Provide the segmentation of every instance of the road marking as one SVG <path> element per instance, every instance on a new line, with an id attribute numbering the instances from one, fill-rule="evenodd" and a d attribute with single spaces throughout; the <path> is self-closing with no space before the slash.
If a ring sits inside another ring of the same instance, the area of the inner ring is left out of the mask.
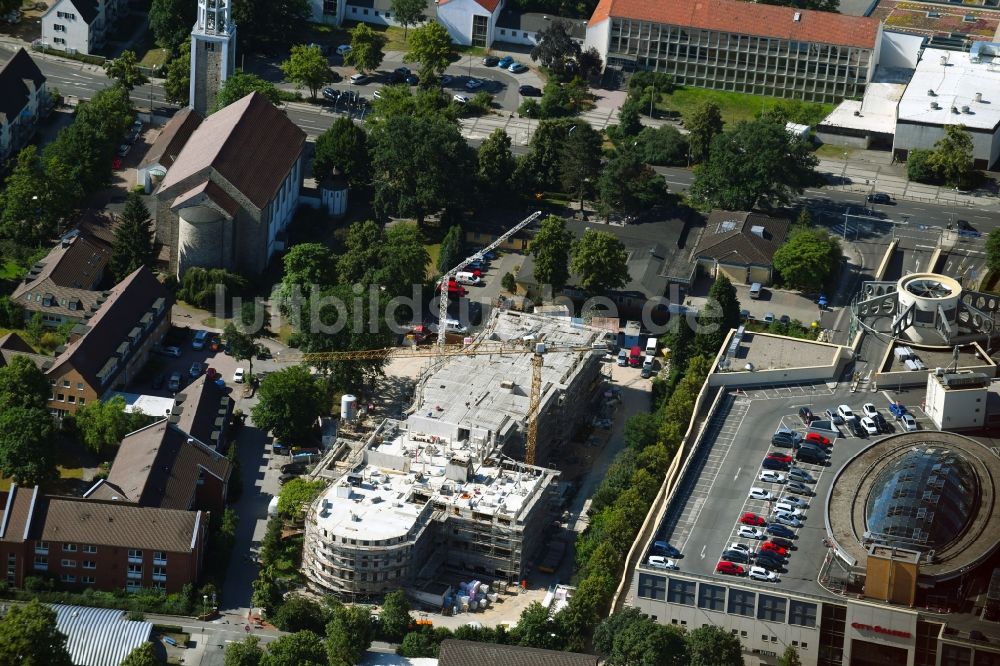
<path id="1" fill-rule="evenodd" d="M 708 544 L 704 545 L 701 551 L 700 556 L 703 560 L 706 556 L 707 545 Z"/>
<path id="2" fill-rule="evenodd" d="M 741 467 L 739 467 L 735 475 L 734 476 L 734 481 L 738 479 L 739 476 L 742 469 L 742 465 Z"/>

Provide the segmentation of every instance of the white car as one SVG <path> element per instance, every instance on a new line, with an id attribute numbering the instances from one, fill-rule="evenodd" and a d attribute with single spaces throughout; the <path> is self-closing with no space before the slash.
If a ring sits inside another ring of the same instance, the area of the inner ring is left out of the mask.
<path id="1" fill-rule="evenodd" d="M 756 580 L 768 582 L 777 582 L 781 579 L 775 573 L 767 570 L 762 567 L 755 566 L 751 566 L 748 574 L 749 578 Z"/>
<path id="2" fill-rule="evenodd" d="M 850 407 L 844 404 L 838 406 L 838 412 L 842 418 L 846 421 L 854 420 L 856 417 Z"/>
<path id="3" fill-rule="evenodd" d="M 678 566 L 675 560 L 666 558 L 662 556 L 653 555 L 648 558 L 647 564 L 652 567 L 664 569 L 677 570 Z"/>
<path id="4" fill-rule="evenodd" d="M 762 530 L 742 524 L 738 529 L 737 536 L 750 539 L 761 540 L 766 536 Z"/>
<path id="5" fill-rule="evenodd" d="M 767 501 L 770 501 L 774 499 L 774 495 L 768 491 L 758 487 L 754 487 L 750 489 L 748 496 L 752 499 Z"/>
<path id="6" fill-rule="evenodd" d="M 347 44 L 342 44 L 337 47 L 336 51 L 337 55 L 344 56 L 352 51 L 352 46 Z"/>
<path id="7" fill-rule="evenodd" d="M 786 479 L 784 474 L 770 470 L 763 470 L 759 476 L 759 480 L 763 482 L 780 484 L 785 483 Z"/>
<path id="8" fill-rule="evenodd" d="M 780 498 L 779 503 L 786 504 L 799 509 L 807 509 L 809 505 L 805 500 L 799 497 L 793 496 L 784 496 Z"/>
<path id="9" fill-rule="evenodd" d="M 790 504 L 783 502 L 778 502 L 774 507 L 774 512 L 777 513 L 781 512 L 786 513 L 797 518 L 802 516 L 804 512 L 800 509 Z"/>
<path id="10" fill-rule="evenodd" d="M 469 98 L 466 96 L 458 94 L 453 95 L 453 101 L 459 104 L 468 104 Z"/>
<path id="11" fill-rule="evenodd" d="M 918 427 L 914 417 L 911 414 L 907 413 L 902 416 L 902 422 L 907 432 L 917 431 Z"/>
<path id="12" fill-rule="evenodd" d="M 740 552 L 748 555 L 752 553 L 752 549 L 748 546 L 744 544 L 734 542 L 729 545 L 728 550 L 732 550 Z"/>
<path id="13" fill-rule="evenodd" d="M 869 417 L 865 417 L 860 420 L 861 427 L 866 431 L 868 435 L 878 435 L 879 431 L 877 426 L 874 421 L 874 420 Z"/>
<path id="14" fill-rule="evenodd" d="M 245 368 L 237 368 L 234 373 L 233 378 L 233 383 L 243 383 L 245 376 Z"/>
<path id="15" fill-rule="evenodd" d="M 865 416 L 871 418 L 873 418 L 879 413 L 873 403 L 865 403 L 862 409 Z"/>

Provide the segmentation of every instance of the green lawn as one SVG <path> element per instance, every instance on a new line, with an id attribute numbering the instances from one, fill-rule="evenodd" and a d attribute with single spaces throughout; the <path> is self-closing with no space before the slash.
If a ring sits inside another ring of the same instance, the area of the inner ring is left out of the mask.
<path id="1" fill-rule="evenodd" d="M 727 123 L 753 119 L 763 111 L 779 104 L 788 107 L 794 106 L 807 115 L 811 125 L 816 123 L 832 111 L 834 104 L 805 103 L 781 98 L 758 96 L 740 93 L 699 88 L 679 86 L 671 94 L 663 94 L 657 106 L 659 110 L 679 113 L 683 117 L 687 117 L 704 102 L 711 101 L 719 106 L 723 119 Z"/>
<path id="2" fill-rule="evenodd" d="M 854 151 L 853 148 L 828 144 L 821 144 L 815 151 L 815 155 L 820 158 L 845 160 L 845 152 L 848 159 Z"/>
<path id="3" fill-rule="evenodd" d="M 427 269 L 427 278 L 429 279 L 434 277 L 438 274 L 438 270 L 437 270 L 441 247 L 441 243 L 437 243 L 435 244 L 431 244 L 425 245 L 430 258 Z"/>
<path id="4" fill-rule="evenodd" d="M 156 67 L 161 67 L 166 64 L 169 52 L 165 49 L 150 47 L 140 60 L 139 65 L 143 67 L 151 68 Z"/>
<path id="5" fill-rule="evenodd" d="M 25 274 L 25 270 L 17 261 L 9 260 L 0 264 L 0 280 L 16 280 L 21 278 Z"/>

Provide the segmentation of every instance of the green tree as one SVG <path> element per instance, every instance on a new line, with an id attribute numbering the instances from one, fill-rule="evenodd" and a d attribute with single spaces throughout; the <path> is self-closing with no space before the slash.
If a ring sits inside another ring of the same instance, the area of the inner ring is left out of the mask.
<path id="1" fill-rule="evenodd" d="M 225 310 L 228 304 L 224 298 L 243 295 L 247 288 L 247 282 L 246 278 L 222 269 L 204 269 L 200 267 L 193 267 L 184 272 L 177 294 L 177 299 L 206 309 Z M 216 302 L 217 290 L 221 286 L 224 295 L 221 303 Z"/>
<path id="2" fill-rule="evenodd" d="M 347 116 L 339 116 L 330 127 L 317 138 L 315 146 L 313 168 L 317 178 L 322 178 L 338 169 L 353 187 L 367 183 L 370 176 L 370 160 L 367 142 L 367 133 Z"/>
<path id="3" fill-rule="evenodd" d="M 36 598 L 23 605 L 11 604 L 7 613 L 0 621 L 0 666 L 73 666 L 67 647 L 67 637 L 56 628 L 56 612 L 41 604 Z"/>
<path id="4" fill-rule="evenodd" d="M 985 244 L 986 259 L 988 267 L 992 270 L 1000 269 L 1000 227 L 990 231 L 986 239 Z"/>
<path id="5" fill-rule="evenodd" d="M 445 209 L 460 209 L 469 195 L 469 175 L 474 173 L 474 153 L 461 134 L 457 124 L 439 115 L 393 116 L 382 120 L 370 129 L 369 144 L 371 149 L 374 197 L 373 206 L 379 218 L 386 219 L 391 216 L 413 217 L 421 225 L 426 215 Z"/>
<path id="6" fill-rule="evenodd" d="M 627 447 L 637 451 L 641 451 L 651 445 L 656 443 L 658 434 L 659 422 L 656 416 L 650 413 L 640 412 L 630 417 L 626 420 L 623 432 L 623 441 Z"/>
<path id="7" fill-rule="evenodd" d="M 286 45 L 291 42 L 302 26 L 308 22 L 311 14 L 308 0 L 242 0 L 232 4 L 232 17 L 238 28 L 238 50 L 242 52 L 257 52 L 260 47 L 266 44 Z"/>
<path id="8" fill-rule="evenodd" d="M 559 634 L 557 625 L 550 616 L 549 609 L 538 602 L 533 602 L 523 610 L 516 626 L 511 632 L 520 646 L 554 650 L 561 650 L 564 646 L 562 638 Z"/>
<path id="9" fill-rule="evenodd" d="M 406 634 L 397 650 L 398 654 L 409 659 L 430 658 L 435 658 L 438 654 L 439 644 L 435 639 L 435 634 L 433 630 L 422 626 Z"/>
<path id="10" fill-rule="evenodd" d="M 46 409 L 47 403 L 52 391 L 51 386 L 45 375 L 35 364 L 31 359 L 26 356 L 17 355 L 13 357 L 7 365 L 0 367 L 0 412 L 13 407 L 21 407 L 33 409 Z"/>
<path id="11" fill-rule="evenodd" d="M 560 183 L 560 168 L 562 161 L 563 147 L 567 140 L 570 129 L 580 122 L 567 118 L 541 120 L 530 140 L 528 154 L 517 163 L 515 179 L 531 192 L 540 192 L 557 188 Z"/>
<path id="12" fill-rule="evenodd" d="M 906 163 L 908 180 L 924 183 L 933 183 L 938 181 L 940 177 L 937 171 L 934 161 L 934 151 L 919 149 L 909 151 Z"/>
<path id="13" fill-rule="evenodd" d="M 381 638 L 387 642 L 396 643 L 400 642 L 408 631 L 412 621 L 410 614 L 410 606 L 405 594 L 402 590 L 395 590 L 386 595 L 380 612 L 379 621 L 381 632 Z"/>
<path id="14" fill-rule="evenodd" d="M 309 89 L 311 99 L 315 100 L 319 89 L 333 80 L 332 71 L 326 58 L 318 45 L 297 45 L 292 47 L 289 59 L 282 62 L 280 68 L 287 79 L 300 87 L 305 87 Z"/>
<path id="15" fill-rule="evenodd" d="M 115 227 L 110 265 L 115 281 L 119 282 L 142 266 L 151 266 L 155 258 L 152 223 L 149 212 L 138 193 L 130 192 L 128 196 L 122 213 Z"/>
<path id="16" fill-rule="evenodd" d="M 190 49 L 182 49 L 178 56 L 170 60 L 166 67 L 166 77 L 163 85 L 166 101 L 180 105 L 188 105 L 190 90 Z M 193 8 L 195 4 L 184 2 Z"/>
<path id="17" fill-rule="evenodd" d="M 131 651 L 121 663 L 120 666 L 159 666 L 161 662 L 156 657 L 153 643 L 147 641 Z"/>
<path id="18" fill-rule="evenodd" d="M 629 97 L 622 105 L 619 110 L 618 123 L 616 132 L 620 143 L 627 143 L 627 140 L 637 136 L 642 132 L 643 128 L 640 121 L 640 111 L 638 103 Z"/>
<path id="19" fill-rule="evenodd" d="M 294 366 L 268 375 L 261 383 L 258 391 L 259 401 L 252 409 L 252 417 L 255 425 L 266 431 L 271 429 L 277 439 L 292 443 L 307 441 L 316 418 L 328 410 L 328 402 L 322 386 L 310 373 L 309 368 L 305 366 Z"/>
<path id="20" fill-rule="evenodd" d="M 108 77 L 114 81 L 129 93 L 137 87 L 144 85 L 149 82 L 148 78 L 140 69 L 135 52 L 130 50 L 124 50 L 119 57 L 108 61 L 104 65 L 104 69 Z"/>
<path id="21" fill-rule="evenodd" d="M 282 282 L 288 285 L 298 285 L 305 296 L 309 295 L 312 285 L 323 287 L 332 285 L 336 283 L 336 255 L 326 246 L 320 243 L 301 243 L 293 246 L 285 256 L 283 260 L 284 271 Z"/>
<path id="22" fill-rule="evenodd" d="M 550 79 L 544 86 L 541 100 L 539 104 L 539 110 L 542 117 L 548 119 L 557 118 L 570 115 L 572 114 L 571 102 L 568 90 L 564 86 L 554 79 Z"/>
<path id="23" fill-rule="evenodd" d="M 719 273 L 711 286 L 705 307 L 699 312 L 697 320 L 698 328 L 695 345 L 699 353 L 714 357 L 718 352 L 730 330 L 739 327 L 741 322 L 740 305 L 736 295 L 736 291 L 729 278 Z"/>
<path id="24" fill-rule="evenodd" d="M 45 243 L 57 233 L 62 219 L 69 216 L 82 192 L 78 184 L 50 180 L 54 177 L 70 177 L 61 159 L 40 159 L 35 145 L 29 145 L 19 152 L 10 173 L 7 177 L 5 189 L 0 194 L 0 237 L 9 239 L 20 245 L 33 246 Z"/>
<path id="25" fill-rule="evenodd" d="M 973 172 L 973 146 L 972 137 L 967 131 L 964 125 L 946 125 L 944 136 L 935 143 L 935 149 L 931 155 L 930 164 L 949 186 L 966 186 L 970 184 Z"/>
<path id="26" fill-rule="evenodd" d="M 778 662 L 778 666 L 802 666 L 802 662 L 799 656 L 797 649 L 792 645 L 788 645 L 780 658 Z"/>
<path id="27" fill-rule="evenodd" d="M 693 197 L 714 207 L 732 210 L 751 210 L 760 204 L 783 205 L 802 192 L 815 176 L 813 170 L 818 161 L 807 143 L 791 136 L 781 124 L 766 120 L 742 121 L 713 139 L 708 161 L 696 167 L 691 193 Z"/>
<path id="28" fill-rule="evenodd" d="M 627 264 L 627 253 L 622 242 L 613 235 L 607 232 L 587 229 L 583 235 L 573 243 L 573 255 L 571 263 L 571 271 L 580 276 L 580 287 L 589 294 L 599 294 L 603 295 L 612 290 L 624 287 L 630 280 Z"/>
<path id="29" fill-rule="evenodd" d="M 326 613 L 321 605 L 313 600 L 297 594 L 292 594 L 284 600 L 274 618 L 275 625 L 280 629 L 287 632 L 309 631 L 318 635 L 324 635 L 327 620 Z"/>
<path id="30" fill-rule="evenodd" d="M 501 285 L 504 290 L 508 292 L 513 294 L 516 290 L 516 280 L 513 274 L 507 271 L 503 276 L 501 281 Z"/>
<path id="31" fill-rule="evenodd" d="M 191 29 L 195 22 L 197 5 L 186 0 L 152 0 L 149 12 L 149 28 L 157 45 L 174 53 L 179 53 L 190 38 Z"/>
<path id="32" fill-rule="evenodd" d="M 632 608 L 627 608 L 603 620 L 594 633 L 594 645 L 607 659 L 608 666 L 686 666 L 687 658 L 685 639 L 684 635 L 673 627 L 663 626 Z"/>
<path id="33" fill-rule="evenodd" d="M 430 85 L 432 81 L 437 81 L 450 63 L 450 55 L 452 47 L 450 35 L 445 27 L 436 21 L 431 21 L 414 30 L 414 41 L 409 44 L 409 49 L 405 60 L 420 63 L 419 75 L 424 85 Z"/>
<path id="34" fill-rule="evenodd" d="M 18 303 L 10 298 L 10 296 L 4 295 L 0 297 L 0 328 L 18 328 L 24 325 L 24 308 Z"/>
<path id="35" fill-rule="evenodd" d="M 252 92 L 257 92 L 261 94 L 277 107 L 281 102 L 280 93 L 273 83 L 269 82 L 254 74 L 248 73 L 238 69 L 226 79 L 219 89 L 216 102 L 216 111 L 221 109 L 241 99 Z"/>
<path id="36" fill-rule="evenodd" d="M 573 233 L 567 230 L 565 219 L 551 215 L 542 220 L 539 231 L 530 244 L 529 251 L 534 258 L 534 278 L 539 287 L 550 284 L 553 294 L 560 292 L 565 286 L 569 278 L 569 264 L 573 241 Z"/>
<path id="37" fill-rule="evenodd" d="M 255 329 L 252 314 L 247 325 L 248 319 L 243 318 L 241 311 L 239 326 L 235 321 L 226 322 L 223 333 L 229 352 L 237 362 L 248 361 L 248 374 L 253 376 L 253 359 L 257 352 L 257 341 L 263 333 L 263 329 Z M 252 301 L 243 305 L 244 309 L 255 308 L 256 304 Z"/>
<path id="38" fill-rule="evenodd" d="M 375 284 L 375 275 L 379 262 L 378 258 L 382 234 L 381 228 L 373 220 L 352 223 L 347 232 L 344 252 L 338 257 L 336 274 L 338 275 L 340 284 L 347 285 L 359 284 L 366 285 Z"/>
<path id="39" fill-rule="evenodd" d="M 278 514 L 288 520 L 293 520 L 299 517 L 304 506 L 312 503 L 319 495 L 325 487 L 325 482 L 321 480 L 311 481 L 301 478 L 291 480 L 282 487 L 279 495 Z"/>
<path id="40" fill-rule="evenodd" d="M 103 449 L 117 445 L 130 430 L 130 426 L 134 425 L 137 421 L 125 412 L 125 400 L 120 396 L 116 396 L 102 403 L 98 400 L 91 401 L 78 409 L 76 413 L 76 426 L 85 445 L 94 452 L 99 452 Z"/>
<path id="41" fill-rule="evenodd" d="M 251 605 L 256 608 L 261 608 L 269 616 L 274 615 L 282 600 L 282 592 L 277 583 L 274 564 L 267 564 L 261 568 L 256 579 L 252 583 Z M 262 547 L 262 561 L 264 551 Z"/>
<path id="42" fill-rule="evenodd" d="M 351 666 L 360 662 L 371 643 L 374 633 L 373 622 L 369 610 L 362 606 L 340 606 L 335 610 L 333 618 L 327 626 L 327 635 L 326 652 L 330 666 Z"/>
<path id="43" fill-rule="evenodd" d="M 512 141 L 510 135 L 502 128 L 497 128 L 480 144 L 477 155 L 477 176 L 481 191 L 485 193 L 490 200 L 497 201 L 509 196 L 512 180 L 516 165 L 515 159 L 512 153 Z"/>
<path id="44" fill-rule="evenodd" d="M 795 221 L 792 226 L 793 229 L 807 229 L 813 227 L 813 222 L 812 217 L 807 207 L 803 206 L 800 211 Z"/>
<path id="45" fill-rule="evenodd" d="M 690 632 L 687 639 L 689 654 L 689 666 L 742 666 L 744 662 L 742 656 L 742 648 L 739 638 L 732 635 L 724 628 L 714 625 L 704 625 Z"/>
<path id="46" fill-rule="evenodd" d="M 260 660 L 260 666 L 328 666 L 326 651 L 322 640 L 320 636 L 310 631 L 299 631 L 292 634 L 285 635 L 268 644 L 266 652 Z"/>
<path id="47" fill-rule="evenodd" d="M 700 163 L 707 160 L 715 137 L 722 133 L 724 124 L 719 106 L 713 101 L 705 101 L 686 118 L 684 123 L 685 127 L 689 131 L 688 142 L 692 161 Z"/>
<path id="48" fill-rule="evenodd" d="M 823 229 L 799 229 L 792 232 L 786 242 L 774 253 L 773 264 L 786 285 L 810 293 L 819 291 L 834 272 L 838 269 L 842 255 L 839 241 Z"/>
<path id="49" fill-rule="evenodd" d="M 599 211 L 608 218 L 613 211 L 618 211 L 628 215 L 636 215 L 642 211 L 650 209 L 666 200 L 667 192 L 665 179 L 644 162 L 636 150 L 630 149 L 617 152 L 601 171 L 598 182 Z"/>
<path id="50" fill-rule="evenodd" d="M 644 161 L 650 165 L 663 166 L 682 166 L 687 163 L 688 155 L 688 141 L 677 129 L 669 125 L 664 125 L 659 128 L 643 128 L 637 137 L 638 149 Z"/>
<path id="51" fill-rule="evenodd" d="M 427 0 L 392 0 L 391 6 L 395 21 L 404 27 L 404 42 L 406 42 L 408 34 L 408 27 L 412 25 L 416 25 L 426 20 L 425 13 L 427 6 Z"/>
<path id="52" fill-rule="evenodd" d="M 588 124 L 580 121 L 574 130 L 570 131 L 562 152 L 560 167 L 560 179 L 563 187 L 577 196 L 582 214 L 584 197 L 590 192 L 601 170 L 601 156 L 602 136 Z"/>
<path id="53" fill-rule="evenodd" d="M 374 71 L 380 66 L 384 57 L 384 47 L 387 39 L 381 34 L 376 32 L 365 23 L 359 23 L 350 32 L 352 49 L 344 57 L 344 63 L 353 66 L 360 72 L 364 73 Z"/>
<path id="54" fill-rule="evenodd" d="M 462 230 L 459 225 L 452 225 L 448 230 L 441 243 L 438 261 L 438 269 L 442 274 L 450 270 L 465 258 L 463 250 L 464 246 L 464 239 Z"/>
<path id="55" fill-rule="evenodd" d="M 264 650 L 259 646 L 260 640 L 256 635 L 250 635 L 242 641 L 234 641 L 227 644 L 225 651 L 224 666 L 259 666 L 264 654 Z"/>
<path id="56" fill-rule="evenodd" d="M 418 226 L 411 223 L 398 223 L 391 226 L 384 234 L 384 241 L 380 248 L 379 261 L 379 270 L 376 276 L 377 282 L 388 297 L 411 296 L 414 285 L 420 286 L 424 284 L 427 270 L 430 260 L 423 235 Z M 389 341 L 383 340 L 387 345 Z"/>
<path id="57" fill-rule="evenodd" d="M 540 61 L 542 65 L 552 71 L 557 78 L 565 79 L 577 71 L 577 60 L 581 54 L 580 46 L 573 39 L 570 33 L 569 25 L 564 20 L 553 20 L 545 27 L 539 30 L 536 35 L 536 45 L 532 48 L 530 56 L 533 61 Z"/>

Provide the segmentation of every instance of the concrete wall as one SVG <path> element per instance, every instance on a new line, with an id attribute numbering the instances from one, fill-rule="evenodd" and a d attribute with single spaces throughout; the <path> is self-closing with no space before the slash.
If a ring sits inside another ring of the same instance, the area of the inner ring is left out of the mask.
<path id="1" fill-rule="evenodd" d="M 519 30 L 509 28 L 497 27 L 494 29 L 496 41 L 513 44 L 532 46 L 538 45 L 537 36 L 535 32 Z"/>
<path id="2" fill-rule="evenodd" d="M 816 131 L 815 135 L 817 139 L 824 144 L 852 147 L 863 149 L 868 149 L 870 142 L 870 136 L 859 137 Z"/>
<path id="3" fill-rule="evenodd" d="M 944 127 L 939 125 L 925 125 L 899 120 L 897 124 L 893 144 L 893 151 L 920 149 L 933 149 L 936 142 L 944 136 Z M 995 133 L 969 131 L 973 144 L 973 157 L 977 164 L 977 168 L 983 168 L 994 165 L 1000 156 L 1000 129 Z M 955 116 L 957 120 L 961 121 L 961 115 Z"/>
<path id="4" fill-rule="evenodd" d="M 41 36 L 43 41 L 53 48 L 65 50 L 74 49 L 79 53 L 89 54 L 92 46 L 90 34 L 91 30 L 80 14 L 69 0 L 58 0 L 42 18 Z M 75 18 L 58 17 L 58 12 L 75 15 Z M 63 26 L 64 30 L 56 30 L 55 25 Z M 99 16 L 95 19 L 95 23 L 103 19 Z M 60 44 L 57 39 L 65 40 Z"/>
<path id="5" fill-rule="evenodd" d="M 829 365 L 808 367 L 717 373 L 710 375 L 708 381 L 711 386 L 742 387 L 772 384 L 814 382 L 826 382 L 837 378 L 850 361 L 853 354 L 849 348 L 843 347 L 834 364 Z"/>
<path id="6" fill-rule="evenodd" d="M 583 49 L 586 50 L 593 46 L 600 54 L 606 65 L 609 43 L 611 19 L 610 18 L 594 26 L 588 26 L 584 42 Z"/>
<path id="7" fill-rule="evenodd" d="M 985 422 L 988 388 L 946 389 L 932 372 L 927 377 L 924 411 L 940 430 L 957 430 L 982 428 Z"/>
<path id="8" fill-rule="evenodd" d="M 920 49 L 924 40 L 924 36 L 888 31 L 883 31 L 881 39 L 881 47 L 878 61 L 878 65 L 888 68 L 898 68 L 915 69 L 919 58 Z"/>

